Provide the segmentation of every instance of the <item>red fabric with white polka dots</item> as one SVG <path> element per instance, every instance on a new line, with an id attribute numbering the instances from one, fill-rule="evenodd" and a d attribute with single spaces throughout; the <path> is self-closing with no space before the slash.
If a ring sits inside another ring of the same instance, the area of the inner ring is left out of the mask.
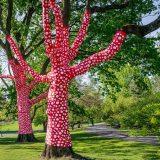
<path id="1" fill-rule="evenodd" d="M 118 31 L 114 37 L 113 41 L 112 42 L 109 46 L 109 47 L 104 50 L 99 52 L 95 54 L 94 54 L 80 63 L 75 66 L 71 67 L 71 69 L 73 77 L 80 75 L 86 72 L 92 67 L 100 63 L 101 62 L 103 62 L 110 59 L 111 58 L 118 52 L 122 44 L 122 43 L 126 36 L 126 33 L 122 32 L 123 31 Z"/>
<path id="2" fill-rule="evenodd" d="M 46 52 L 47 56 L 50 58 L 51 66 L 52 64 L 51 70 L 46 76 L 38 75 L 34 70 L 30 68 L 22 58 L 13 40 L 9 37 L 8 39 L 13 50 L 17 56 L 18 61 L 22 65 L 23 69 L 32 75 L 36 80 L 49 82 L 50 84 L 48 95 L 48 106 L 47 110 L 48 118 L 48 124 L 47 129 L 46 142 L 48 145 L 60 147 L 68 147 L 72 146 L 71 141 L 69 130 L 68 117 L 68 87 L 71 80 L 74 77 L 84 73 L 92 67 L 113 57 L 117 53 L 120 48 L 122 43 L 127 34 L 122 31 L 118 31 L 115 36 L 112 42 L 108 48 L 93 55 L 76 65 L 71 67 L 69 67 L 70 62 L 75 58 L 81 45 L 84 40 L 90 20 L 91 13 L 85 11 L 82 23 L 76 38 L 70 48 L 69 43 L 69 31 L 68 27 L 64 26 L 63 27 L 61 10 L 59 9 L 54 0 L 42 0 L 43 16 L 43 23 Z M 50 7 L 53 12 L 55 17 L 56 38 L 54 44 L 51 38 L 50 28 L 49 11 Z"/>
<path id="3" fill-rule="evenodd" d="M 31 100 L 29 99 L 29 95 L 34 86 L 37 85 L 38 81 L 33 80 L 28 86 L 27 83 L 27 78 L 22 67 L 18 64 L 16 64 L 14 60 L 10 60 L 10 62 L 9 62 L 11 66 L 13 73 L 14 76 L 7 75 L 7 76 L 4 75 L 0 75 L 0 78 L 9 78 L 14 80 L 16 87 L 17 94 L 18 118 L 19 129 L 18 132 L 20 134 L 29 134 L 33 133 L 31 120 L 30 115 L 30 109 L 34 104 L 47 97 L 48 93 L 48 92 L 43 93 L 37 97 Z"/>
<path id="4" fill-rule="evenodd" d="M 0 78 L 6 78 L 13 79 L 14 81 L 14 76 L 6 75 L 0 75 Z"/>
<path id="5" fill-rule="evenodd" d="M 89 12 L 84 12 L 84 15 L 81 26 L 80 27 L 79 31 L 71 47 L 70 52 L 70 61 L 72 61 L 76 56 L 77 55 L 80 48 L 83 42 L 86 35 L 90 20 L 91 16 L 91 13 Z"/>
<path id="6" fill-rule="evenodd" d="M 20 65 L 15 63 L 14 60 L 11 60 L 10 63 L 15 79 L 14 79 L 16 87 L 17 95 L 17 99 L 18 115 L 18 119 L 19 129 L 18 133 L 21 134 L 29 134 L 33 133 L 31 121 L 30 114 L 30 105 L 28 99 L 29 101 L 29 90 L 27 85 L 26 84 L 27 79 L 21 66 Z"/>

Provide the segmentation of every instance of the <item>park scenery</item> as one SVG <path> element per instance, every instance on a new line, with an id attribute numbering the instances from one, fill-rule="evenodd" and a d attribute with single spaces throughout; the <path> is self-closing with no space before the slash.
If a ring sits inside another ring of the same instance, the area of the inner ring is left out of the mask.
<path id="1" fill-rule="evenodd" d="M 160 160 L 160 43 L 160 0 L 72 0 L 0 0 L 0 111 L 0 160 L 59 160 L 152 160 Z"/>

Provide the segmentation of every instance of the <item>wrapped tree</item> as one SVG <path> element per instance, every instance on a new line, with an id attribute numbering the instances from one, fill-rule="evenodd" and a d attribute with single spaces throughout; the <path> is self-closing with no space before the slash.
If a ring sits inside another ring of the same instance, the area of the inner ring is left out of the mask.
<path id="1" fill-rule="evenodd" d="M 8 63 L 10 63 L 13 73 L 14 76 L 6 75 L 0 75 L 0 78 L 7 78 L 12 79 L 15 83 L 15 85 L 17 93 L 17 99 L 18 117 L 18 123 L 19 127 L 18 132 L 17 142 L 32 142 L 36 141 L 35 137 L 34 136 L 32 128 L 32 124 L 30 114 L 31 107 L 36 103 L 43 99 L 47 97 L 48 91 L 47 91 L 44 93 L 43 93 L 37 97 L 32 99 L 29 98 L 29 95 L 32 90 L 39 82 L 35 80 L 33 80 L 28 86 L 27 82 L 28 80 L 24 71 L 20 65 L 16 62 L 17 61 L 13 59 Z"/>
<path id="2" fill-rule="evenodd" d="M 32 126 L 31 121 L 30 114 L 30 110 L 33 105 L 42 99 L 46 98 L 47 96 L 47 92 L 43 94 L 38 96 L 37 98 L 31 99 L 30 100 L 29 95 L 32 90 L 39 82 L 40 81 L 34 80 L 28 85 L 28 81 L 29 81 L 27 78 L 26 73 L 12 54 L 11 51 L 9 44 L 5 39 L 0 39 L 0 44 L 1 48 L 5 53 L 13 72 L 13 76 L 9 76 L 1 75 L 0 78 L 8 78 L 12 79 L 15 83 L 15 85 L 17 93 L 17 98 L 18 116 L 18 120 L 19 128 L 17 141 L 20 142 L 32 142 L 36 140 L 33 134 Z M 28 5 L 27 10 L 25 10 L 23 14 L 24 17 L 23 22 L 23 26 L 25 23 L 25 28 L 23 32 L 25 34 L 23 34 L 17 30 L 16 25 L 18 24 L 18 20 L 15 15 L 18 12 L 16 7 L 16 11 L 14 10 L 15 2 L 11 0 L 11 1 L 4 2 L 6 1 L 0 1 L 0 30 L 1 38 L 3 37 L 2 34 L 10 34 L 12 28 L 12 32 L 14 29 L 14 34 L 18 43 L 22 40 L 22 36 L 27 42 L 31 42 L 26 45 L 25 46 L 22 42 L 20 45 L 21 50 L 23 58 L 25 58 L 25 59 L 29 57 L 33 51 L 33 48 L 32 50 L 34 40 L 38 37 L 41 32 L 39 31 L 33 36 L 33 40 L 31 41 L 28 40 L 29 34 L 30 34 L 29 29 L 30 24 L 34 14 L 36 13 L 37 5 L 39 4 L 37 1 L 36 6 L 33 5 L 33 1 L 30 1 L 30 5 Z M 47 64 L 48 64 L 48 59 L 44 64 L 41 71 L 45 72 Z M 43 42 L 41 39 L 40 42 L 33 47 L 36 48 Z M 13 17 L 15 17 L 14 22 L 12 20 Z"/>
<path id="3" fill-rule="evenodd" d="M 46 143 L 44 151 L 42 155 L 48 159 L 55 157 L 69 156 L 76 157 L 76 154 L 73 153 L 71 139 L 69 131 L 68 118 L 68 89 L 70 81 L 77 76 L 83 74 L 89 70 L 90 68 L 95 66 L 102 62 L 106 61 L 113 57 L 119 50 L 128 33 L 132 33 L 142 35 L 143 30 L 137 26 L 131 25 L 126 26 L 121 30 L 117 31 L 113 39 L 111 44 L 105 49 L 97 53 L 96 53 L 82 61 L 78 64 L 70 67 L 70 64 L 77 54 L 85 38 L 87 30 L 91 17 L 91 13 L 101 11 L 101 7 L 90 7 L 90 1 L 88 0 L 86 6 L 86 10 L 83 17 L 82 23 L 80 27 L 79 31 L 72 45 L 70 45 L 69 40 L 69 27 L 68 23 L 70 12 L 70 0 L 63 0 L 63 17 L 62 15 L 62 11 L 57 5 L 55 0 L 42 0 L 43 16 L 44 41 L 46 49 L 46 54 L 50 60 L 51 65 L 51 69 L 49 73 L 45 75 L 41 75 L 37 73 L 31 68 L 27 64 L 24 60 L 21 54 L 14 41 L 9 34 L 7 37 L 7 39 L 13 51 L 16 55 L 17 59 L 24 70 L 34 77 L 35 80 L 43 82 L 49 82 L 50 86 L 48 96 L 48 109 L 47 107 L 48 122 L 46 139 Z M 56 35 L 54 43 L 51 36 L 50 21 L 49 14 L 51 8 L 54 15 L 55 21 L 55 29 Z M 123 8 L 127 6 L 128 2 L 118 6 Z M 103 12 L 109 8 L 102 8 Z M 133 29 L 138 28 L 135 30 Z"/>

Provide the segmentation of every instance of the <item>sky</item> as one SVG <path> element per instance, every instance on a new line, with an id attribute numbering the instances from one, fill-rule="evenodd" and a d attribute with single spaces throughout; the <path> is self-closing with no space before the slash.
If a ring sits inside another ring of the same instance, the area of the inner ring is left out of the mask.
<path id="1" fill-rule="evenodd" d="M 154 1 L 155 6 L 159 6 L 157 10 L 156 10 L 150 14 L 149 14 L 142 16 L 143 18 L 142 19 L 142 23 L 143 25 L 147 25 L 149 23 L 153 21 L 159 16 L 160 16 L 160 0 L 154 0 L 155 2 Z M 160 28 L 158 29 L 157 30 L 153 32 L 146 36 L 157 36 L 158 34 L 159 32 L 160 34 Z"/>

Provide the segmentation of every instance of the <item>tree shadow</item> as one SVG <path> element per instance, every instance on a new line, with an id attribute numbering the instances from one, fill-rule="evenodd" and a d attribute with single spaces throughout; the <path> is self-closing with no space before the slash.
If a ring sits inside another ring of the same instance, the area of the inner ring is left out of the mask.
<path id="1" fill-rule="evenodd" d="M 159 156 L 157 151 L 156 153 L 152 154 L 154 153 L 150 154 L 145 154 L 143 157 L 143 159 L 148 160 L 160 160 L 160 154 Z"/>
<path id="2" fill-rule="evenodd" d="M 20 145 L 25 144 L 29 144 L 40 143 L 44 142 L 44 136 L 37 136 L 37 139 L 39 139 L 35 142 L 16 142 L 17 138 L 18 137 L 1 137 L 0 140 L 0 145 L 12 145 L 19 144 Z"/>
<path id="3" fill-rule="evenodd" d="M 158 151 L 156 150 L 160 147 L 153 149 L 152 146 L 156 147 L 157 146 L 142 143 L 138 142 L 126 142 L 125 140 L 121 140 L 103 137 L 102 137 L 95 135 L 82 132 L 78 132 L 77 134 L 76 132 L 71 134 L 71 135 L 73 142 L 73 151 L 79 154 L 76 154 L 78 159 L 74 158 L 76 160 L 95 160 L 88 157 L 92 157 L 92 153 L 96 153 L 98 156 L 98 154 L 103 157 L 105 157 L 107 152 L 107 156 L 111 157 L 114 159 L 116 157 L 121 156 L 125 157 L 125 160 L 130 160 L 130 157 L 134 155 L 140 154 L 145 160 L 156 160 L 160 159 L 160 156 Z M 39 142 L 35 142 L 31 143 L 32 142 L 26 143 L 15 143 L 16 139 L 16 137 L 6 137 L 0 138 L 0 144 L 3 145 L 8 145 L 6 149 L 16 149 L 18 150 L 23 148 L 24 150 L 35 151 L 40 153 L 42 150 L 42 142 L 44 142 L 44 139 L 45 135 L 41 134 L 39 136 L 39 134 L 35 136 L 38 138 Z M 39 145 L 31 145 L 35 143 Z"/>
<path id="4" fill-rule="evenodd" d="M 118 139 L 108 138 L 99 136 L 92 134 L 84 133 L 80 133 L 78 134 L 72 134 L 72 138 L 74 142 L 79 143 L 81 143 L 81 141 L 86 144 L 82 150 L 82 152 L 87 154 L 87 152 L 91 153 L 94 151 L 98 153 L 99 151 L 100 150 L 101 150 L 100 153 L 106 153 L 107 151 L 107 156 L 116 157 L 120 156 L 124 156 L 124 158 L 127 154 L 128 157 L 131 156 L 139 154 L 142 156 L 145 156 L 144 160 L 156 160 L 160 159 L 160 155 L 159 154 L 156 150 L 154 151 L 153 149 L 149 150 L 150 147 L 152 148 L 152 146 L 160 148 L 159 147 L 160 145 L 147 144 L 139 142 L 134 142 Z M 99 141 L 104 142 L 102 141 L 106 142 L 107 139 L 107 146 L 106 143 L 100 143 L 98 144 Z M 127 160 L 129 160 L 129 158 L 125 158 Z M 148 146 L 149 148 L 147 148 Z M 95 144 L 97 145 L 94 145 Z"/>
<path id="5" fill-rule="evenodd" d="M 3 134 L 18 134 L 18 131 L 16 130 L 9 131 L 11 130 L 8 131 L 8 130 L 4 131 L 1 131 L 0 133 Z"/>

